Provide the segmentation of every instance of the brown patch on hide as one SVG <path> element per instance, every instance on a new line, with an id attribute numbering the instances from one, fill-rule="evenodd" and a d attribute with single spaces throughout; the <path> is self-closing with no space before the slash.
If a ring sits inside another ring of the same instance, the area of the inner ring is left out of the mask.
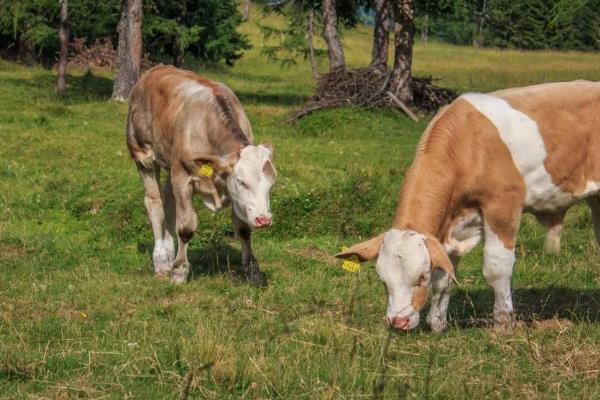
<path id="1" fill-rule="evenodd" d="M 421 311 L 425 304 L 427 300 L 428 296 L 428 290 L 427 286 L 423 285 L 424 286 L 418 286 L 414 289 L 413 294 L 413 296 L 411 304 L 413 308 L 417 311 Z"/>
<path id="2" fill-rule="evenodd" d="M 485 218 L 508 248 L 512 248 L 525 196 L 525 187 L 523 179 L 517 169 L 507 146 L 503 143 L 495 126 L 467 101 L 459 99 L 446 108 L 430 123 L 419 144 L 416 157 L 405 177 L 393 226 L 400 229 L 410 229 L 438 238 L 445 238 L 452 221 L 466 208 L 481 208 Z"/>

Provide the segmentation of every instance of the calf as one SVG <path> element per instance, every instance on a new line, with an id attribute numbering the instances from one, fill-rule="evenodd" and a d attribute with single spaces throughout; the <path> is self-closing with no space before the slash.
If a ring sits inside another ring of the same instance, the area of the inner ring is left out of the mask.
<path id="1" fill-rule="evenodd" d="M 272 160 L 273 151 L 270 144 L 253 145 L 253 136 L 249 121 L 239 101 L 232 91 L 224 85 L 203 78 L 194 73 L 169 66 L 158 66 L 145 73 L 133 88 L 129 105 L 126 132 L 127 146 L 140 174 L 145 190 L 144 202 L 154 234 L 153 264 L 157 276 L 170 275 L 175 284 L 186 282 L 190 267 L 187 257 L 187 247 L 197 227 L 197 216 L 192 203 L 192 195 L 199 194 L 207 208 L 215 212 L 231 203 L 233 227 L 242 244 L 242 262 L 248 281 L 258 285 L 264 284 L 264 276 L 260 271 L 251 249 L 251 228 L 261 228 L 269 226 L 272 220 L 269 196 L 277 175 Z M 161 168 L 167 171 L 164 186 L 160 184 Z M 177 255 L 174 244 L 175 235 L 178 239 Z"/>
<path id="2" fill-rule="evenodd" d="M 405 177 L 392 229 L 370 240 L 356 245 L 336 256 L 344 258 L 356 255 L 362 261 L 377 258 L 377 272 L 386 285 L 388 296 L 387 320 L 392 328 L 407 330 L 415 328 L 419 322 L 419 313 L 427 299 L 429 290 L 434 292 L 427 320 L 432 329 L 438 331 L 445 328 L 449 294 L 458 258 L 473 248 L 484 234 L 485 239 L 483 275 L 495 292 L 494 319 L 497 324 L 510 324 L 513 319 L 511 279 L 515 257 L 515 240 L 523 211 L 531 212 L 550 229 L 545 247 L 551 251 L 558 251 L 562 220 L 567 209 L 579 200 L 585 199 L 591 208 L 596 237 L 600 242 L 600 83 L 578 81 L 567 83 L 556 83 L 504 90 L 488 94 L 465 94 L 437 114 L 427 128 L 419 143 L 415 158 Z"/>

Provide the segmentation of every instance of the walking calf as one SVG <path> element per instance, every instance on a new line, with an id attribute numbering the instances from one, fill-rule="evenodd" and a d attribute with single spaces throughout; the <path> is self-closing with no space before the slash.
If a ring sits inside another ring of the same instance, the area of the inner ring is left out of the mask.
<path id="1" fill-rule="evenodd" d="M 415 158 L 405 177 L 392 229 L 368 241 L 356 245 L 336 256 L 344 258 L 356 255 L 362 261 L 377 258 L 377 272 L 386 285 L 388 296 L 387 318 L 391 327 L 405 331 L 415 328 L 419 322 L 419 313 L 425 304 L 430 289 L 433 293 L 431 307 L 427 320 L 433 330 L 445 329 L 450 287 L 458 258 L 472 249 L 484 234 L 485 239 L 483 275 L 495 292 L 494 317 L 497 324 L 511 323 L 513 316 L 511 279 L 515 257 L 515 240 L 523 211 L 530 212 L 551 229 L 545 245 L 549 251 L 558 251 L 562 220 L 567 209 L 580 199 L 586 199 L 592 211 L 596 236 L 600 240 L 600 83 L 577 81 L 568 83 L 556 83 L 504 90 L 488 94 L 465 94 L 437 114 L 429 125 L 420 141 Z"/>
<path id="2" fill-rule="evenodd" d="M 272 219 L 269 196 L 277 174 L 272 161 L 273 150 L 270 144 L 253 145 L 253 136 L 249 121 L 238 99 L 227 86 L 202 78 L 194 73 L 169 66 L 158 66 L 145 73 L 133 88 L 129 105 L 126 133 L 128 149 L 137 166 L 145 191 L 144 201 L 154 234 L 153 264 L 157 276 L 170 275 L 174 283 L 186 282 L 190 267 L 187 257 L 187 247 L 197 227 L 197 216 L 192 203 L 192 195 L 199 194 L 207 208 L 215 212 L 231 203 L 234 230 L 242 242 L 242 262 L 249 282 L 260 285 L 264 284 L 264 278 L 253 255 L 251 244 L 251 228 L 262 228 L 270 225 Z M 160 184 L 161 168 L 167 171 L 164 186 Z M 178 237 L 178 247 L 175 255 L 174 237 Z"/>

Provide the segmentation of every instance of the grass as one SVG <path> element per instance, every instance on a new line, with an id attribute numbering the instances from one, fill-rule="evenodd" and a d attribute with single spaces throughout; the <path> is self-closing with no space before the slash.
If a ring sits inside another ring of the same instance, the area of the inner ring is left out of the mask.
<path id="1" fill-rule="evenodd" d="M 126 106 L 110 103 L 111 76 L 104 73 L 70 75 L 68 97 L 59 100 L 53 93 L 53 72 L 0 61 L 0 398 L 283 398 L 287 399 L 370 398 L 522 398 L 533 399 L 566 398 L 591 399 L 600 397 L 600 267 L 588 210 L 580 205 L 568 213 L 561 256 L 542 255 L 543 230 L 526 216 L 519 237 L 514 287 L 517 310 L 523 320 L 537 320 L 508 334 L 499 334 L 480 322 L 490 316 L 493 298 L 481 274 L 480 247 L 462 261 L 450 306 L 451 328 L 443 334 L 434 334 L 424 328 L 403 335 L 391 333 L 384 327 L 385 293 L 371 264 L 364 265 L 358 274 L 345 273 L 331 255 L 341 247 L 388 228 L 404 172 L 411 161 L 415 145 L 427 122 L 414 123 L 392 112 L 344 108 L 316 113 L 293 125 L 284 124 L 286 114 L 310 95 L 313 86 L 309 66 L 302 62 L 286 70 L 260 57 L 257 27 L 250 22 L 242 27 L 256 44 L 233 69 L 201 68 L 201 73 L 228 84 L 241 97 L 258 139 L 274 142 L 279 178 L 273 194 L 274 227 L 255 234 L 254 247 L 271 284 L 267 289 L 250 288 L 236 271 L 239 260 L 238 244 L 232 236 L 228 213 L 213 215 L 198 206 L 201 222 L 190 252 L 194 270 L 190 283 L 180 287 L 153 278 L 151 262 L 152 238 L 143 207 L 141 183 L 125 148 L 123 131 Z M 415 73 L 442 78 L 439 84 L 461 90 L 485 90 L 546 81 L 586 78 L 600 80 L 599 54 L 481 50 L 431 43 L 415 46 Z M 367 63 L 371 36 L 365 27 L 344 35 L 349 64 L 357 66 Z"/>

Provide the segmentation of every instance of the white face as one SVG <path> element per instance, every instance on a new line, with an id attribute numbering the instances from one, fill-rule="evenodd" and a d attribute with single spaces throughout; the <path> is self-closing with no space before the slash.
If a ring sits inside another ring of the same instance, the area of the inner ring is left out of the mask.
<path id="1" fill-rule="evenodd" d="M 242 149 L 239 158 L 227 180 L 227 186 L 235 214 L 253 228 L 260 228 L 270 226 L 272 217 L 270 206 L 270 191 L 276 179 L 276 171 L 272 161 L 272 150 L 262 145 L 250 145 Z"/>
<path id="2" fill-rule="evenodd" d="M 376 264 L 376 268 L 380 278 L 385 284 L 388 295 L 388 305 L 386 315 L 390 326 L 396 329 L 407 330 L 415 328 L 419 322 L 419 312 L 422 308 L 427 298 L 431 272 L 431 261 L 425 240 L 425 236 L 411 230 L 403 230 L 393 229 L 385 233 L 384 238 Z"/>

